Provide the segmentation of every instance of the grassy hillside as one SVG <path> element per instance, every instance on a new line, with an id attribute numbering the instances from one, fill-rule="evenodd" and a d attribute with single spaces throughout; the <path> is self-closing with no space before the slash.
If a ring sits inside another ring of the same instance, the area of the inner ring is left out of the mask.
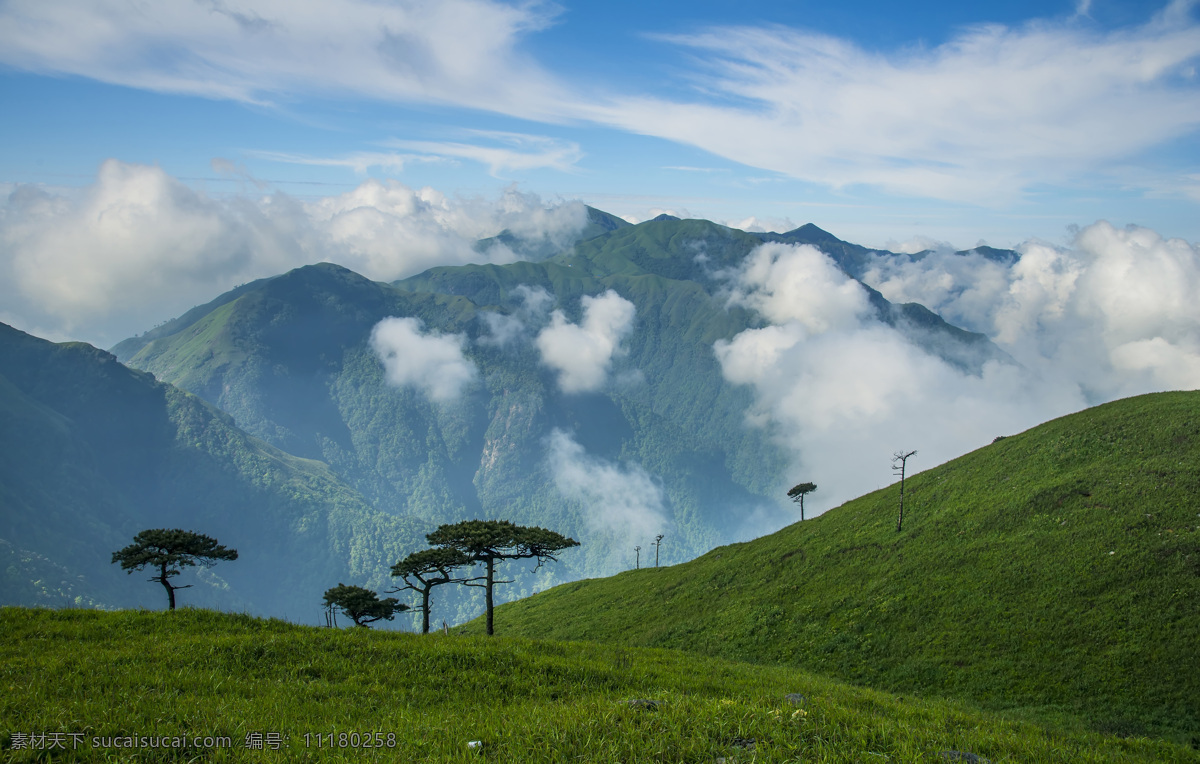
<path id="1" fill-rule="evenodd" d="M 1200 754 L 1167 743 L 1052 730 L 1007 720 L 954 703 L 898 697 L 860 689 L 784 667 L 762 667 L 669 651 L 521 639 L 398 634 L 364 629 L 330 630 L 196 610 L 168 613 L 0 609 L 0 755 L 13 762 L 42 761 L 50 751 L 20 747 L 36 735 L 61 733 L 64 747 L 55 761 L 131 760 L 133 751 L 101 747 L 127 737 L 199 737 L 224 748 L 137 749 L 137 761 L 155 761 L 654 762 L 963 762 L 1196 762 Z M 247 748 L 247 735 L 258 733 L 264 749 Z"/>
<path id="2" fill-rule="evenodd" d="M 241 554 L 239 559 L 208 571 L 188 570 L 178 580 L 194 587 L 180 593 L 181 602 L 279 615 L 310 622 L 320 618 L 322 592 L 340 581 L 391 585 L 387 566 L 424 543 L 422 526 L 375 511 L 322 463 L 294 457 L 245 434 L 225 415 L 196 397 L 121 365 L 112 355 L 82 343 L 52 344 L 0 324 L 0 569 L 0 603 L 64 606 L 166 606 L 163 588 L 146 582 L 147 573 L 124 574 L 110 557 L 144 528 L 180 527 L 212 535 Z"/>
<path id="3" fill-rule="evenodd" d="M 711 655 L 794 666 L 891 691 L 968 698 L 987 707 L 1038 717 L 1081 715 L 1093 728 L 1124 734 L 1153 733 L 1200 742 L 1200 496 L 1200 392 L 1176 392 L 1129 398 L 1046 423 L 909 478 L 903 532 L 896 530 L 898 489 L 894 485 L 752 542 L 721 547 L 689 563 L 567 584 L 496 610 L 497 633 L 685 649 Z"/>

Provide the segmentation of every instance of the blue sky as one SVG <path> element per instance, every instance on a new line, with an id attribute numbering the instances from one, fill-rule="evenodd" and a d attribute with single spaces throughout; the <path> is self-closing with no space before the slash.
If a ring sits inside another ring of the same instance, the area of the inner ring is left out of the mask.
<path id="1" fill-rule="evenodd" d="M 372 179 L 459 200 L 498 200 L 513 190 L 547 206 L 577 199 L 635 221 L 666 211 L 752 229 L 780 230 L 812 222 L 848 240 L 876 247 L 913 248 L 915 242 L 1012 247 L 1033 239 L 1066 245 L 1073 229 L 1100 221 L 1151 228 L 1165 238 L 1200 241 L 1200 80 L 1200 26 L 1193 2 L 957 3 L 817 2 L 507 3 L 494 0 L 178 0 L 141 4 L 120 0 L 7 0 L 0 13 L 0 192 L 37 188 L 61 201 L 89 194 L 138 195 L 146 182 L 184 207 L 226 199 L 216 216 L 237 214 L 230 200 L 280 196 L 311 204 L 353 192 Z M 4 212 L 10 261 L 35 220 L 49 220 L 24 197 Z M 102 165 L 112 160 L 128 168 L 154 168 L 164 179 L 115 171 L 104 187 Z M 61 336 L 83 319 L 64 322 L 26 320 Z M 176 306 L 162 304 L 135 319 L 169 318 Z M 27 273 L 46 257 L 29 255 L 20 267 Z M 200 201 L 181 201 L 184 187 Z"/>

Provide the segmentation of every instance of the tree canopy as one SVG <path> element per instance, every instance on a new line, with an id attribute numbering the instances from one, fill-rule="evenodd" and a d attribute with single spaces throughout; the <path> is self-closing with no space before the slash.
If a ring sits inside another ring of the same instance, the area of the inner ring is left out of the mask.
<path id="1" fill-rule="evenodd" d="M 357 626 L 366 627 L 371 623 L 381 620 L 392 620 L 396 613 L 407 610 L 408 606 L 400 603 L 396 598 L 386 598 L 381 600 L 375 592 L 358 586 L 348 586 L 341 583 L 329 589 L 324 593 L 324 601 L 327 607 L 336 607 L 353 620 Z"/>
<path id="2" fill-rule="evenodd" d="M 211 567 L 221 560 L 237 560 L 238 552 L 220 545 L 215 539 L 206 535 L 180 529 L 148 529 L 136 534 L 133 543 L 112 554 L 112 563 L 120 563 L 122 569 L 129 573 L 150 566 L 158 569 L 158 574 L 148 580 L 160 582 L 167 592 L 170 611 L 176 608 L 174 590 L 192 586 L 176 586 L 170 583 L 170 578 L 179 575 L 182 567 L 195 566 Z"/>
<path id="3" fill-rule="evenodd" d="M 460 552 L 472 563 L 481 563 L 487 566 L 483 584 L 464 582 L 470 585 L 485 587 L 487 635 L 494 635 L 493 617 L 494 607 L 493 588 L 498 583 L 512 583 L 495 579 L 495 563 L 499 560 L 530 558 L 538 559 L 538 568 L 547 561 L 557 561 L 556 553 L 567 548 L 579 546 L 579 542 L 543 528 L 518 526 L 509 521 L 491 520 L 473 520 L 440 526 L 426 537 L 431 545 Z"/>

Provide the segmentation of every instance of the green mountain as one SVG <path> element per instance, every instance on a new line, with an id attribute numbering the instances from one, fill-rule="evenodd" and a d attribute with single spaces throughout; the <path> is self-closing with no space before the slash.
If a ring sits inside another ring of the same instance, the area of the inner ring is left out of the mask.
<path id="1" fill-rule="evenodd" d="M 704 221 L 664 219 L 632 226 L 594 212 L 595 231 L 566 252 L 539 262 L 437 268 L 393 284 L 375 283 L 336 265 L 320 264 L 244 286 L 142 337 L 115 346 L 118 358 L 221 407 L 246 431 L 296 456 L 323 461 L 381 511 L 435 523 L 490 516 L 548 527 L 584 542 L 583 547 L 511 594 L 567 579 L 611 573 L 633 566 L 636 544 L 648 549 L 655 526 L 667 535 L 662 559 L 682 561 L 728 540 L 752 537 L 786 522 L 778 506 L 786 457 L 764 432 L 743 425 L 752 393 L 724 382 L 712 345 L 760 322 L 752 312 L 728 305 L 719 271 L 737 266 L 763 238 Z M 614 362 L 611 383 L 597 393 L 563 394 L 553 371 L 543 365 L 532 337 L 547 321 L 550 306 L 579 323 L 583 297 L 598 295 L 612 289 L 636 308 L 634 328 Z M 390 387 L 369 342 L 373 326 L 390 316 L 419 318 L 426 331 L 464 335 L 466 356 L 479 370 L 478 381 L 455 403 L 437 405 L 415 389 Z M 894 305 L 871 292 L 879 317 L 968 369 L 1001 354 L 985 337 L 956 329 L 918 305 Z M 618 518 L 604 495 L 564 492 L 560 471 L 550 454 L 554 432 L 568 433 L 580 450 L 576 466 L 595 475 L 618 475 L 641 492 Z M 531 290 L 544 290 L 550 301 L 540 312 L 525 302 Z M 517 339 L 501 344 L 491 327 L 505 319 Z"/>
<path id="2" fill-rule="evenodd" d="M 23 605 L 164 608 L 167 600 L 160 586 L 146 582 L 149 573 L 124 574 L 110 557 L 144 528 L 181 527 L 214 536 L 241 556 L 209 570 L 186 569 L 179 581 L 194 586 L 179 594 L 181 603 L 278 615 L 311 622 L 321 617 L 321 592 L 341 580 L 387 582 L 387 565 L 423 543 L 424 525 L 378 512 L 320 462 L 297 458 L 245 434 L 223 413 L 196 397 L 122 365 L 111 354 L 82 343 L 51 344 L 0 323 L 0 495 L 0 602 Z"/>
<path id="3" fill-rule="evenodd" d="M 1200 392 L 1176 392 L 1125 399 L 1052 421 L 908 478 L 902 531 L 897 532 L 898 486 L 889 487 L 752 542 L 720 547 L 689 563 L 570 583 L 497 609 L 494 628 L 501 634 L 676 648 L 717 656 L 792 666 L 895 692 L 952 697 L 1036 718 L 1080 716 L 1100 731 L 1168 736 L 1200 745 L 1200 580 Z"/>

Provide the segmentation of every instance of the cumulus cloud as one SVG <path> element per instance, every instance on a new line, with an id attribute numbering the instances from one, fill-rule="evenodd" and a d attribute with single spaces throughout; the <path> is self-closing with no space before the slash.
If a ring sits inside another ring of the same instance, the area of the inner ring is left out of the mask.
<path id="1" fill-rule="evenodd" d="M 636 310 L 634 305 L 611 289 L 596 297 L 586 296 L 582 297 L 583 319 L 580 325 L 570 323 L 561 311 L 555 310 L 551 315 L 551 323 L 538 334 L 536 342 L 544 364 L 557 371 L 560 389 L 567 394 L 598 391 L 607 381 L 613 358 L 622 354 L 620 342 L 632 332 Z"/>
<path id="2" fill-rule="evenodd" d="M 456 400 L 479 375 L 475 364 L 464 356 L 465 335 L 459 334 L 444 335 L 436 331 L 424 333 L 420 319 L 390 317 L 382 320 L 372 329 L 369 342 L 371 348 L 384 366 L 386 381 L 393 386 L 417 388 L 435 403 L 446 403 Z"/>
<path id="3" fill-rule="evenodd" d="M 647 549 L 651 538 L 666 530 L 669 524 L 662 487 L 638 464 L 618 465 L 590 455 L 568 433 L 556 428 L 548 437 L 547 460 L 557 490 L 566 498 L 583 505 L 586 521 L 592 530 L 626 542 L 626 547 L 641 543 Z"/>
<path id="4" fill-rule="evenodd" d="M 821 492 L 811 498 L 818 511 L 890 482 L 889 457 L 897 449 L 919 448 L 922 461 L 913 467 L 929 467 L 987 443 L 997 435 L 1014 432 L 1084 404 L 1077 387 L 1042 378 L 1014 365 L 991 361 L 977 374 L 967 373 L 917 346 L 908 337 L 874 317 L 861 284 L 843 274 L 829 258 L 811 247 L 769 244 L 756 249 L 732 277 L 732 301 L 751 307 L 771 322 L 765 327 L 746 330 L 713 346 L 726 380 L 753 387 L 756 399 L 747 423 L 766 428 L 795 455 L 794 476 L 820 484 Z"/>
<path id="5" fill-rule="evenodd" d="M 508 228 L 531 240 L 566 244 L 586 225 L 586 209 L 580 201 L 549 204 L 512 186 L 495 199 L 451 198 L 431 188 L 413 189 L 397 182 L 371 179 L 343 194 L 304 202 L 280 192 L 216 199 L 190 188 L 158 167 L 108 160 L 101 165 L 94 183 L 82 190 L 53 192 L 29 185 L 15 186 L 0 209 L 0 290 L 6 319 L 23 328 L 109 345 L 206 301 L 238 284 L 320 261 L 335 262 L 376 280 L 395 280 L 435 266 L 480 262 L 510 262 L 516 256 L 504 245 L 479 253 L 474 243 Z M 219 158 L 213 162 L 218 171 L 239 173 L 238 165 Z"/>
<path id="6" fill-rule="evenodd" d="M 895 449 L 920 451 L 911 468 L 924 469 L 990 442 L 997 435 L 1017 432 L 1051 418 L 1120 397 L 1159 390 L 1200 388 L 1200 257 L 1196 246 L 1135 226 L 1120 231 L 1103 220 L 1078 232 L 1069 248 L 1028 242 L 1015 263 L 991 261 L 977 253 L 960 255 L 941 249 L 916 259 L 902 255 L 879 255 L 863 277 L 893 302 L 918 301 L 956 323 L 987 335 L 1017 362 L 989 361 L 977 374 L 967 373 L 918 347 L 902 333 L 878 321 L 852 297 L 856 283 L 835 271 L 831 260 L 822 267 L 813 251 L 787 253 L 778 245 L 763 245 L 731 276 L 731 299 L 754 309 L 771 322 L 713 346 L 727 381 L 752 386 L 756 398 L 748 422 L 767 429 L 796 456 L 795 475 L 822 485 L 814 506 L 827 507 L 890 482 L 889 457 Z M 814 318 L 808 311 L 814 300 L 799 290 L 816 284 L 831 303 Z"/>
<path id="7" fill-rule="evenodd" d="M 1182 239 L 1165 239 L 1150 229 L 1134 226 L 1121 230 L 1101 220 L 1077 232 L 1070 247 L 1057 247 L 1037 240 L 1020 246 L 1021 258 L 1011 265 L 989 261 L 980 256 L 939 253 L 915 261 L 905 258 L 880 258 L 863 277 L 891 300 L 920 302 L 966 328 L 985 333 L 1025 366 L 1063 377 L 1080 386 L 1091 404 L 1152 390 L 1200 388 L 1200 377 L 1193 372 L 1200 357 L 1200 306 L 1193 296 L 1200 290 L 1200 251 Z"/>
<path id="8" fill-rule="evenodd" d="M 811 245 L 795 246 L 777 243 L 769 243 L 757 247 L 741 265 L 730 300 L 754 309 L 774 323 L 794 321 L 814 333 L 855 325 L 870 309 L 867 293 L 858 282 L 848 277 L 831 259 Z"/>
<path id="9" fill-rule="evenodd" d="M 239 282 L 278 271 L 315 257 L 313 238 L 293 234 L 301 213 L 299 205 L 283 197 L 259 205 L 238 200 L 219 204 L 194 191 L 156 167 L 129 165 L 111 160 L 102 164 L 95 183 L 73 197 L 48 193 L 32 186 L 19 186 L 9 196 L 0 217 L 0 265 L 12 275 L 8 285 L 11 310 L 33 323 L 49 324 L 66 333 L 112 317 L 119 330 L 145 330 L 151 316 L 162 320 Z"/>

